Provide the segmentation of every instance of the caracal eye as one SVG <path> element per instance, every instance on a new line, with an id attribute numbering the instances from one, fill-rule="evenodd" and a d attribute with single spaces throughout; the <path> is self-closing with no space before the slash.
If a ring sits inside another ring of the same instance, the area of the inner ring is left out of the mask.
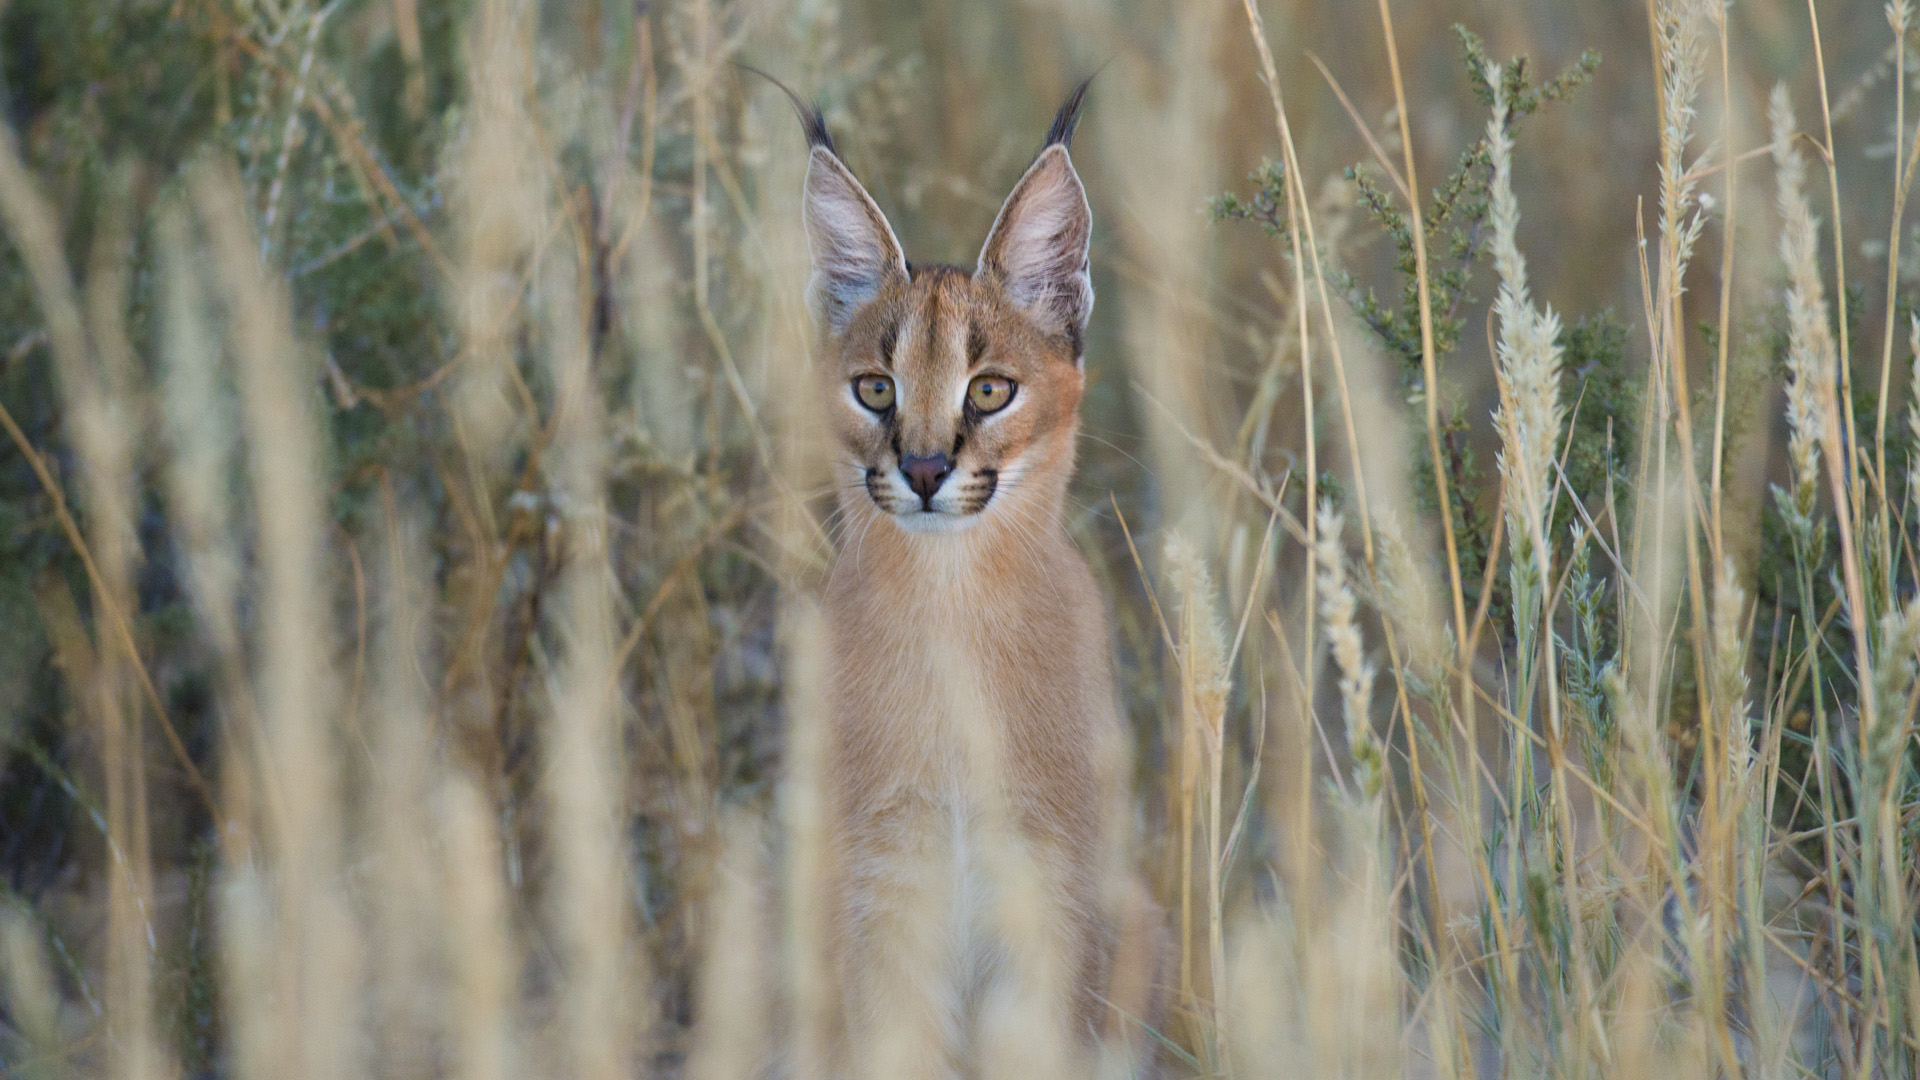
<path id="1" fill-rule="evenodd" d="M 983 375 L 973 378 L 969 386 L 967 397 L 969 404 L 981 414 L 994 413 L 1006 407 L 1015 395 L 1017 384 L 1011 380 L 1000 376 Z"/>
<path id="2" fill-rule="evenodd" d="M 854 385 L 857 397 L 864 406 L 876 413 L 882 413 L 893 406 L 895 399 L 895 387 L 892 379 L 882 375 L 864 375 L 855 380 Z"/>

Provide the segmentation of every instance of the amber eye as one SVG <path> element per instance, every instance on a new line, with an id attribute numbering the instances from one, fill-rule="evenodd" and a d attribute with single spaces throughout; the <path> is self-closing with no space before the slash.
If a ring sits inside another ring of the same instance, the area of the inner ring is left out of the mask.
<path id="1" fill-rule="evenodd" d="M 877 413 L 884 412 L 893 406 L 895 399 L 895 388 L 892 378 L 880 375 L 865 375 L 855 380 L 854 385 L 857 397 L 864 406 Z"/>
<path id="2" fill-rule="evenodd" d="M 981 414 L 990 414 L 1005 408 L 1015 396 L 1017 384 L 1007 378 L 989 375 L 974 377 L 969 386 L 967 398 L 970 405 Z"/>

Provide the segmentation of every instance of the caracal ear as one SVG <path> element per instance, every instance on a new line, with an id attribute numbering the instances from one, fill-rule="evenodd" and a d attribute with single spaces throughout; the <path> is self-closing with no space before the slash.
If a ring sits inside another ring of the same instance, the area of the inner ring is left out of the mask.
<path id="1" fill-rule="evenodd" d="M 1016 306 L 1022 309 L 1045 333 L 1067 338 L 1077 361 L 1094 298 L 1089 269 L 1091 218 L 1085 191 L 1071 161 L 1068 148 L 1087 83 L 1082 83 L 1059 111 L 1042 150 L 1004 203 L 979 257 L 976 277 L 997 283 Z"/>
<path id="2" fill-rule="evenodd" d="M 803 199 L 803 219 L 811 253 L 812 275 L 808 288 L 809 306 L 834 335 L 844 331 L 856 312 L 875 297 L 888 282 L 906 280 L 908 273 L 901 247 L 886 218 L 864 188 L 827 145 L 816 143 L 811 152 Z"/>
<path id="3" fill-rule="evenodd" d="M 809 244 L 812 272 L 807 292 L 808 306 L 833 334 L 841 334 L 859 309 L 872 300 L 888 282 L 907 280 L 908 271 L 900 245 L 889 223 L 868 193 L 839 158 L 819 107 L 806 101 L 776 77 L 749 65 L 736 65 L 769 81 L 789 99 L 799 118 L 811 150 L 803 197 L 803 221 Z"/>

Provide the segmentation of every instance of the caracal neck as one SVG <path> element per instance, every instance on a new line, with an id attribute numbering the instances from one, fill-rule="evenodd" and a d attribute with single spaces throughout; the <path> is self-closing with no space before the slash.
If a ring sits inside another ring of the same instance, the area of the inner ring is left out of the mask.
<path id="1" fill-rule="evenodd" d="M 850 521 L 834 560 L 827 590 L 831 599 L 860 609 L 877 602 L 886 606 L 980 611 L 999 607 L 996 601 L 1025 599 L 1079 560 L 1079 553 L 1063 527 L 1057 502 L 1029 500 L 989 508 L 963 527 L 941 531 L 913 531 L 860 496 L 861 503 L 848 506 Z"/>

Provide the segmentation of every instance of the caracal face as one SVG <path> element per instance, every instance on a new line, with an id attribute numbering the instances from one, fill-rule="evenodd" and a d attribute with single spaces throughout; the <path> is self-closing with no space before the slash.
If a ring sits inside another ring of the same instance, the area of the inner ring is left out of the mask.
<path id="1" fill-rule="evenodd" d="M 836 155 L 822 128 L 809 122 L 812 147 L 803 213 L 815 270 L 808 297 L 827 330 L 823 406 L 838 440 L 836 471 L 843 508 L 853 511 L 868 503 L 898 528 L 915 533 L 958 532 L 997 514 L 1036 525 L 1070 473 L 1084 378 L 1081 358 L 1084 329 L 1094 299 L 1088 268 L 1090 217 L 1085 193 L 1068 153 L 1073 111 L 1063 110 L 1064 118 L 1005 203 L 973 268 L 909 265 L 883 213 Z"/>
<path id="2" fill-rule="evenodd" d="M 916 269 L 863 309 L 831 349 L 826 403 L 841 449 L 840 481 L 910 532 L 943 532 L 968 528 L 991 510 L 1017 515 L 1023 481 L 1070 460 L 1084 373 L 1062 340 L 1049 338 L 1007 300 L 1001 286 L 945 266 Z"/>

